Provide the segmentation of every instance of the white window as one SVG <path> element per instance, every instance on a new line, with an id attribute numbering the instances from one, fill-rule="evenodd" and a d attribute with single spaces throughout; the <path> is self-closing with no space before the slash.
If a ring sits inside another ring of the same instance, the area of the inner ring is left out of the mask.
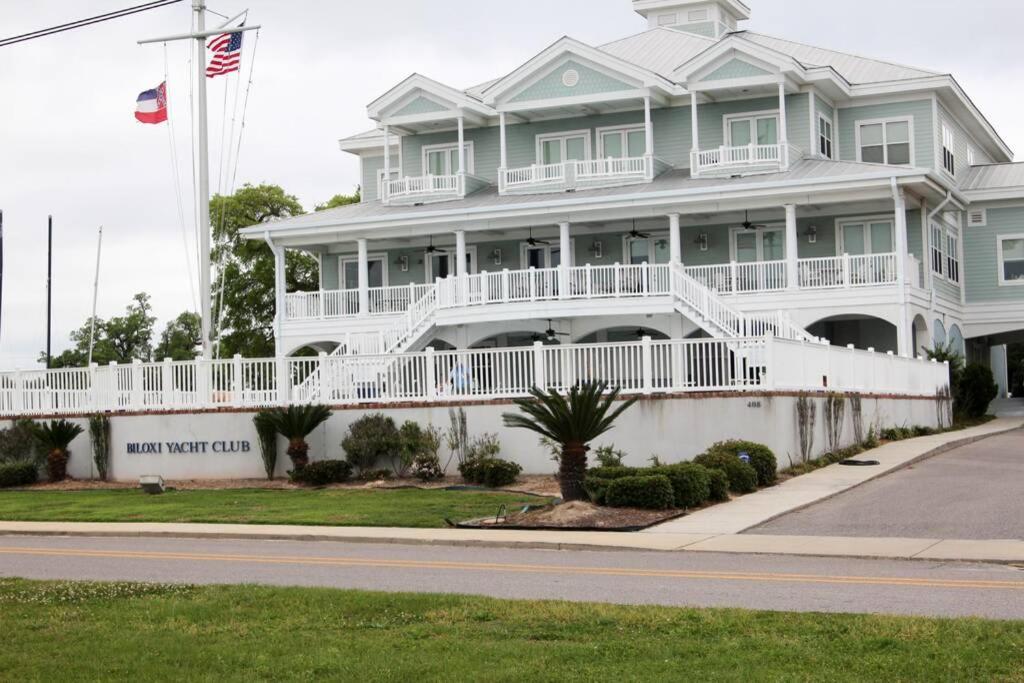
<path id="1" fill-rule="evenodd" d="M 562 261 L 561 246 L 556 242 L 545 245 L 538 243 L 534 246 L 524 241 L 520 246 L 520 258 L 521 268 L 525 270 L 532 268 L 536 269 L 555 268 L 559 267 Z M 573 254 L 575 250 L 575 239 L 570 239 L 570 266 L 574 265 Z"/>
<path id="2" fill-rule="evenodd" d="M 729 116 L 725 118 L 725 136 L 728 146 L 740 147 L 752 144 L 763 145 L 773 145 L 778 143 L 778 114 L 774 112 L 767 112 L 750 115 Z"/>
<path id="3" fill-rule="evenodd" d="M 954 149 L 955 142 L 953 130 L 943 123 L 942 130 L 942 168 L 951 175 L 955 175 L 956 169 Z"/>
<path id="4" fill-rule="evenodd" d="M 880 163 L 896 165 L 910 165 L 913 154 L 911 118 L 858 122 L 856 133 L 859 161 L 870 163 Z"/>
<path id="5" fill-rule="evenodd" d="M 960 279 L 959 266 L 960 268 L 958 244 L 959 240 L 957 235 L 951 233 L 946 236 L 946 244 L 947 248 L 946 255 L 946 275 L 949 280 L 954 283 L 959 283 Z"/>
<path id="6" fill-rule="evenodd" d="M 1000 273 L 999 281 L 1001 285 L 1024 285 L 1024 234 L 1016 234 L 1014 235 L 1000 235 L 997 242 Z"/>
<path id="7" fill-rule="evenodd" d="M 597 158 L 629 158 L 642 157 L 647 153 L 646 146 L 646 131 L 644 126 L 636 126 L 627 128 L 597 129 L 598 149 Z"/>
<path id="8" fill-rule="evenodd" d="M 649 237 L 643 237 L 628 235 L 624 236 L 624 251 L 626 263 L 637 265 L 645 263 L 652 264 L 665 264 L 669 262 L 670 258 L 669 242 L 667 234 L 653 234 Z"/>
<path id="9" fill-rule="evenodd" d="M 818 121 L 819 152 L 824 158 L 833 159 L 833 121 L 819 114 Z"/>
<path id="10" fill-rule="evenodd" d="M 895 252 L 893 220 L 886 218 L 860 219 L 843 221 L 838 224 L 838 254 L 848 254 L 852 256 L 891 253 Z"/>
<path id="11" fill-rule="evenodd" d="M 388 285 L 387 254 L 369 254 L 367 259 L 369 288 L 384 287 Z M 340 257 L 339 262 L 339 280 L 343 289 L 352 290 L 358 289 L 358 257 Z"/>
<path id="12" fill-rule="evenodd" d="M 460 163 L 457 143 L 451 144 L 433 145 L 422 147 L 422 162 L 425 175 L 433 175 L 437 176 L 454 175 L 458 173 Z M 474 173 L 474 157 L 472 141 L 467 141 L 465 145 L 466 173 L 470 174 Z"/>
<path id="13" fill-rule="evenodd" d="M 677 24 L 677 15 L 674 13 L 670 14 L 665 14 L 659 15 L 658 20 L 658 26 L 671 26 Z"/>
<path id="14" fill-rule="evenodd" d="M 708 9 L 698 9 L 696 10 L 690 10 L 688 13 L 688 22 L 699 22 L 708 20 Z"/>
<path id="15" fill-rule="evenodd" d="M 783 228 L 769 227 L 755 230 L 733 229 L 730 234 L 731 240 L 731 260 L 741 263 L 772 261 L 780 261 L 785 259 L 784 234 Z"/>
<path id="16" fill-rule="evenodd" d="M 944 271 L 943 266 L 944 259 L 943 248 L 943 230 L 941 226 L 933 223 L 931 227 L 931 242 L 930 246 L 932 271 L 937 274 L 942 275 Z"/>
<path id="17" fill-rule="evenodd" d="M 586 130 L 537 136 L 537 163 L 543 165 L 556 164 L 571 160 L 578 161 L 588 160 L 591 156 L 590 131 Z"/>

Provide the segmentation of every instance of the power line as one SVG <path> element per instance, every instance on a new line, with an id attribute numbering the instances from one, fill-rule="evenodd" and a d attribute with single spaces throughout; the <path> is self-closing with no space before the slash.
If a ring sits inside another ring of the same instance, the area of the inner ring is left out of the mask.
<path id="1" fill-rule="evenodd" d="M 182 0 L 153 0 L 153 1 L 139 5 L 54 26 L 27 33 L 0 39 L 0 47 L 6 46 L 48 36 L 91 25 L 174 4 Z"/>

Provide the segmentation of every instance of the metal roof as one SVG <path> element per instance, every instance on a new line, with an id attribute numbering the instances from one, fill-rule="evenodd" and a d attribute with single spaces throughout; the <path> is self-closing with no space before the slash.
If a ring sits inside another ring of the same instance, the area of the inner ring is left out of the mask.
<path id="1" fill-rule="evenodd" d="M 1024 163 L 1018 162 L 976 166 L 972 167 L 961 185 L 961 190 L 966 191 L 1024 187 Z"/>
<path id="2" fill-rule="evenodd" d="M 676 68 L 714 45 L 718 40 L 663 27 L 659 27 L 600 46 L 598 49 L 652 71 L 670 76 Z"/>
<path id="3" fill-rule="evenodd" d="M 402 218 L 414 224 L 419 217 L 459 213 L 471 209 L 511 209 L 540 202 L 576 204 L 583 200 L 613 199 L 618 196 L 709 190 L 719 192 L 770 183 L 834 180 L 838 181 L 862 178 L 879 178 L 923 174 L 928 171 L 908 167 L 841 161 L 802 159 L 785 172 L 744 176 L 732 178 L 691 178 L 688 170 L 673 170 L 662 174 L 649 184 L 552 194 L 499 195 L 496 187 L 490 186 L 459 200 L 411 206 L 386 206 L 378 200 L 348 205 L 247 228 L 253 235 L 268 230 L 331 227 L 342 227 L 376 219 L 386 220 Z"/>

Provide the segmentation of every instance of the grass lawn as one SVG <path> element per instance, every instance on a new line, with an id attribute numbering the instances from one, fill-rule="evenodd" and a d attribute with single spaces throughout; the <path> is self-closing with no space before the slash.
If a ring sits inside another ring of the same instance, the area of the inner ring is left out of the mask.
<path id="1" fill-rule="evenodd" d="M 0 520 L 13 521 L 134 522 L 232 523 L 436 528 L 445 526 L 444 519 L 461 520 L 495 514 L 503 503 L 513 510 L 515 505 L 544 503 L 547 499 L 522 494 L 489 492 L 405 489 L 381 490 L 326 489 L 322 490 L 261 490 L 255 489 L 174 491 L 154 496 L 133 489 L 94 491 L 0 491 Z"/>
<path id="2" fill-rule="evenodd" d="M 133 584 L 48 583 L 0 579 L 0 629 L 9 636 L 0 653 L 0 680 L 234 680 L 545 681 L 756 680 L 901 681 L 1024 680 L 1024 622 L 1010 622 L 613 606 L 575 603 L 510 601 L 445 595 L 388 594 L 312 589 L 235 586 L 200 587 Z"/>

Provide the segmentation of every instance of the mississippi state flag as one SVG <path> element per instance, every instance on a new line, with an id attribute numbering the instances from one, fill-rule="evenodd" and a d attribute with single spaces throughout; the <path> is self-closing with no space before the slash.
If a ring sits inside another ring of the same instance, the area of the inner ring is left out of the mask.
<path id="1" fill-rule="evenodd" d="M 161 123 L 167 120 L 166 81 L 154 89 L 145 91 L 139 94 L 137 101 L 136 119 L 142 123 L 155 124 Z"/>

